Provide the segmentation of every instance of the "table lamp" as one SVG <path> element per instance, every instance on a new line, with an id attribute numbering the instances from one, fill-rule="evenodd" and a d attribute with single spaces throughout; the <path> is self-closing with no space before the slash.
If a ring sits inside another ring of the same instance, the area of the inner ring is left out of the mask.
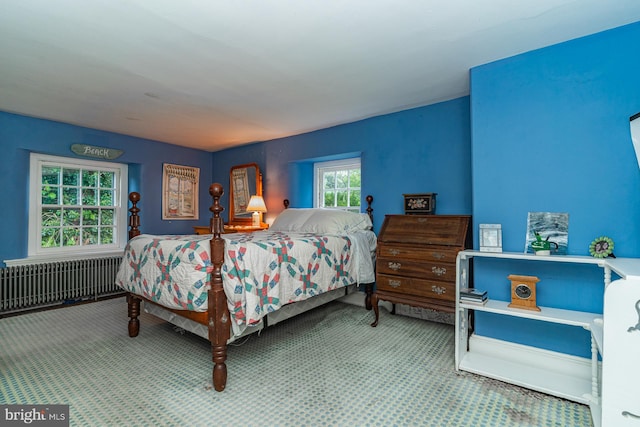
<path id="1" fill-rule="evenodd" d="M 255 228 L 261 225 L 261 213 L 267 212 L 265 202 L 261 196 L 253 195 L 250 199 L 249 203 L 247 207 L 247 211 L 253 212 L 252 217 L 252 224 Z"/>

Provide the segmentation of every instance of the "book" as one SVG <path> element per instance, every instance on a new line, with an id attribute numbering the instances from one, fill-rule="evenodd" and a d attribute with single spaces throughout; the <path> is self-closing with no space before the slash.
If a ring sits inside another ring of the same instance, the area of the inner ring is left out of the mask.
<path id="1" fill-rule="evenodd" d="M 460 291 L 460 295 L 463 296 L 474 297 L 478 298 L 482 297 L 486 297 L 487 293 L 487 291 L 474 288 L 461 288 Z"/>
<path id="2" fill-rule="evenodd" d="M 464 300 L 461 298 L 460 302 L 465 304 L 472 305 L 484 306 L 487 303 L 488 299 L 480 300 Z"/>
<path id="3" fill-rule="evenodd" d="M 485 301 L 489 298 L 485 297 L 487 296 L 475 298 L 477 297 L 472 297 L 460 296 L 460 301 L 479 302 Z"/>

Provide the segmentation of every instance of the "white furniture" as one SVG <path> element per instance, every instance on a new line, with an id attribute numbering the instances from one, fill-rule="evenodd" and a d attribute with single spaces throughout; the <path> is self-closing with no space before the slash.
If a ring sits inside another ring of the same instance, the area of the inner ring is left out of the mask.
<path id="1" fill-rule="evenodd" d="M 640 397 L 638 391 L 640 384 L 640 315 L 640 279 L 631 278 L 613 281 L 606 288 L 604 302 L 604 315 L 606 320 L 604 324 L 604 344 L 602 368 L 603 379 L 602 388 L 602 426 L 640 426 Z"/>
<path id="2" fill-rule="evenodd" d="M 508 260 L 525 260 L 533 262 L 543 261 L 564 263 L 597 265 L 603 269 L 603 289 L 611 283 L 611 273 L 614 272 L 622 278 L 640 278 L 640 260 L 615 258 L 600 259 L 584 256 L 541 256 L 519 253 L 492 253 L 468 250 L 459 252 L 457 259 L 455 365 L 456 369 L 471 372 L 578 402 L 590 405 L 595 426 L 600 424 L 600 371 L 597 352 L 603 353 L 603 314 L 582 312 L 544 307 L 538 312 L 507 307 L 508 301 L 489 300 L 485 306 L 460 303 L 459 293 L 460 287 L 468 287 L 470 278 L 469 259 L 476 257 L 502 258 Z M 485 337 L 470 335 L 469 310 L 483 311 L 504 315 L 507 323 L 510 316 L 581 327 L 591 332 L 591 360 Z M 483 287 L 481 283 L 473 283 L 478 289 Z"/>

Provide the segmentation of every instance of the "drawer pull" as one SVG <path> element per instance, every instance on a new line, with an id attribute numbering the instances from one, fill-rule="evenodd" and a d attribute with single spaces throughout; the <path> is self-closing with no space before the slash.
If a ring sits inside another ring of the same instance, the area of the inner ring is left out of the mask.
<path id="1" fill-rule="evenodd" d="M 429 220 L 426 218 L 418 218 L 418 222 L 421 223 L 425 223 Z"/>
<path id="2" fill-rule="evenodd" d="M 389 280 L 388 283 L 390 287 L 396 288 L 400 287 L 401 283 L 399 280 Z"/>
<path id="3" fill-rule="evenodd" d="M 446 274 L 447 271 L 446 268 L 442 267 L 435 267 L 435 266 L 431 268 L 432 273 L 433 273 L 438 276 L 442 276 Z"/>
<path id="4" fill-rule="evenodd" d="M 401 267 L 401 263 L 393 262 L 389 262 L 388 265 L 389 268 L 394 271 L 398 271 Z"/>
<path id="5" fill-rule="evenodd" d="M 446 288 L 442 287 L 440 287 L 433 285 L 435 286 L 432 286 L 431 290 L 435 293 L 439 295 L 446 293 Z"/>
<path id="6" fill-rule="evenodd" d="M 396 249 L 391 249 L 390 248 L 389 253 L 394 256 L 398 256 L 400 254 L 400 250 Z"/>
<path id="7" fill-rule="evenodd" d="M 432 255 L 435 259 L 441 260 L 441 259 L 445 258 L 445 254 L 438 252 L 433 252 Z"/>
<path id="8" fill-rule="evenodd" d="M 640 419 L 640 415 L 637 415 L 627 411 L 624 411 L 620 414 L 625 417 L 630 417 L 636 419 Z"/>

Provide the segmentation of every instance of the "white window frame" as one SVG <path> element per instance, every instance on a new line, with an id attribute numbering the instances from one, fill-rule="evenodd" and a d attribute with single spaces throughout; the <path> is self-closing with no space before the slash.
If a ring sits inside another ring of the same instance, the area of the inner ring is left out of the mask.
<path id="1" fill-rule="evenodd" d="M 350 169 L 360 169 L 362 174 L 360 157 L 355 158 L 352 158 L 314 163 L 314 207 L 325 207 L 323 204 L 324 200 L 323 193 L 323 180 L 324 173 Z M 361 195 L 361 205 L 357 207 L 328 207 L 326 208 L 353 211 L 361 211 L 362 203 L 362 192 Z"/>
<path id="2" fill-rule="evenodd" d="M 8 265 L 18 265 L 39 262 L 44 260 L 48 262 L 73 259 L 84 259 L 94 257 L 122 254 L 127 241 L 127 198 L 128 166 L 125 164 L 56 156 L 32 153 L 30 157 L 29 208 L 28 259 L 4 261 Z M 52 163 L 65 167 L 94 168 L 99 170 L 115 172 L 116 176 L 114 202 L 115 209 L 114 220 L 115 227 L 112 244 L 95 246 L 79 246 L 56 248 L 41 248 L 40 238 L 42 230 L 40 213 L 42 206 L 41 193 L 42 167 L 44 163 Z"/>

